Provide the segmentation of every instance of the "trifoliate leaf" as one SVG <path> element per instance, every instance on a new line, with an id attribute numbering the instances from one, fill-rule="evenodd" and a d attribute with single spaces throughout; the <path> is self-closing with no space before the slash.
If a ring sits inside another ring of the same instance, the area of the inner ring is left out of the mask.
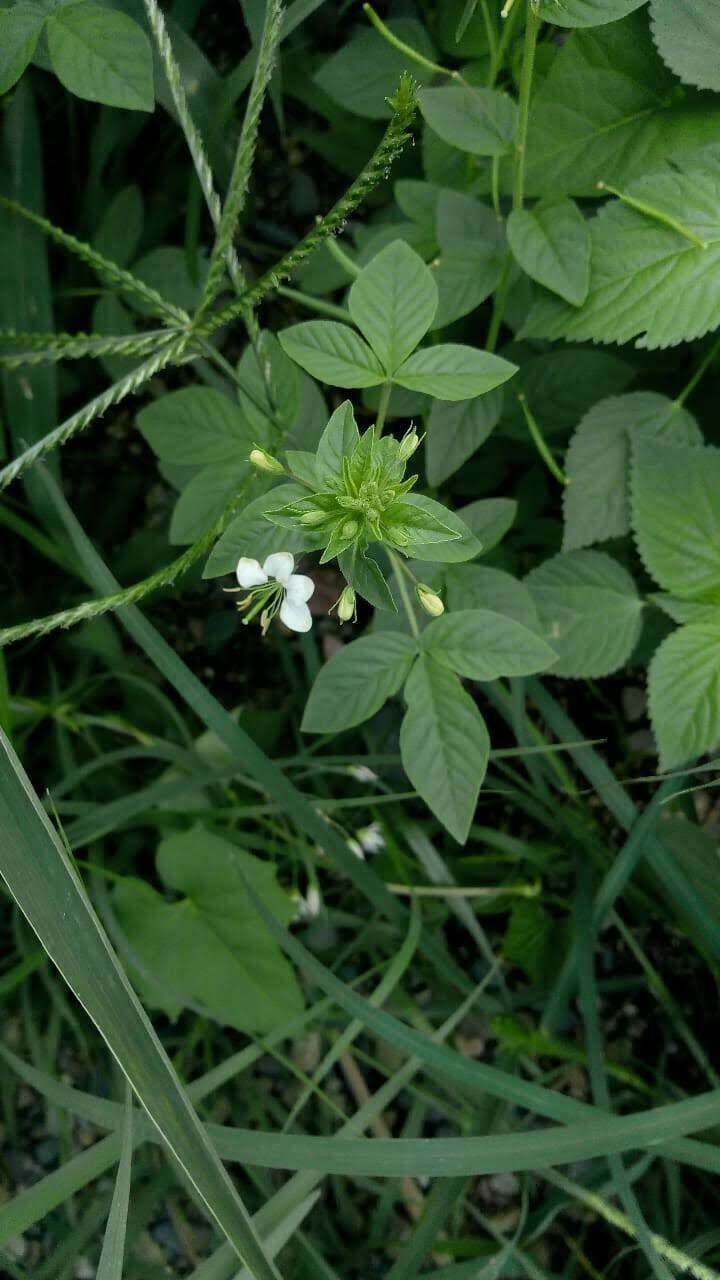
<path id="1" fill-rule="evenodd" d="M 526 582 L 537 607 L 544 636 L 560 656 L 552 671 L 553 676 L 599 678 L 615 671 L 629 659 L 640 634 L 642 605 L 633 580 L 623 567 L 606 554 L 594 551 L 578 550 L 555 556 L 529 573 Z"/>
<path id="2" fill-rule="evenodd" d="M 438 305 L 438 292 L 432 273 L 419 255 L 401 240 L 395 240 L 372 259 L 355 280 L 348 294 L 348 305 L 351 316 L 387 372 L 391 374 L 415 348 L 430 328 Z"/>

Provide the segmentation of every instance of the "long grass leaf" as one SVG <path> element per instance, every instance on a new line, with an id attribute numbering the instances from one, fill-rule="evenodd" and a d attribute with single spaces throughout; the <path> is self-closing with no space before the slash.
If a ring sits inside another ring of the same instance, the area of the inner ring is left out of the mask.
<path id="1" fill-rule="evenodd" d="M 122 1132 L 121 1153 L 113 1195 L 96 1276 L 96 1280 L 122 1280 L 125 1241 L 130 1195 L 133 1146 L 133 1120 L 132 1091 L 128 1085 L 125 1106 L 125 1115 Z"/>

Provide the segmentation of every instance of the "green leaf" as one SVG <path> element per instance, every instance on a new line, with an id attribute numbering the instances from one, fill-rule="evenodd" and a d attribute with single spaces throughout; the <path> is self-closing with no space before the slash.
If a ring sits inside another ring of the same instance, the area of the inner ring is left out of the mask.
<path id="1" fill-rule="evenodd" d="M 395 600 L 379 565 L 372 555 L 365 551 L 356 543 L 338 557 L 339 568 L 348 583 L 354 588 L 356 592 L 376 608 L 397 612 Z"/>
<path id="2" fill-rule="evenodd" d="M 623 343 L 635 338 L 638 348 L 656 349 L 697 338 L 720 325 L 720 175 L 720 150 L 715 148 L 704 154 L 702 162 L 676 159 L 672 167 L 633 182 L 627 188 L 627 197 L 640 201 L 688 230 L 688 236 L 618 199 L 609 201 L 591 222 L 591 280 L 588 298 L 578 310 L 550 297 L 541 300 L 531 314 L 522 336 L 567 337 L 582 340 Z M 706 249 L 687 237 L 699 237 Z"/>
<path id="3" fill-rule="evenodd" d="M 587 221 L 574 202 L 567 197 L 537 204 L 532 210 L 518 209 L 510 213 L 507 225 L 508 240 L 515 259 L 528 275 L 575 306 L 581 305 L 587 295 L 590 279 L 590 236 Z"/>
<path id="4" fill-rule="evenodd" d="M 446 401 L 434 401 L 427 422 L 427 433 L 425 445 L 426 468 L 428 481 L 433 486 L 439 485 L 462 466 L 487 439 L 499 420 L 503 402 L 503 390 L 497 389 L 482 396 L 450 403 Z"/>
<path id="5" fill-rule="evenodd" d="M 419 505 L 409 500 L 412 495 L 393 503 L 383 512 L 382 525 L 396 545 L 409 553 L 419 546 L 426 546 L 458 539 L 459 535 L 443 518 L 445 511 L 440 504 L 433 504 L 443 515 L 437 515 L 435 511 Z"/>
<path id="6" fill-rule="evenodd" d="M 220 515 L 234 493 L 238 492 L 248 478 L 250 469 L 246 463 L 233 464 L 215 464 L 202 468 L 183 489 L 173 511 L 169 533 L 170 542 L 174 545 L 190 544 L 200 537 Z"/>
<path id="7" fill-rule="evenodd" d="M 640 553 L 649 572 L 664 589 L 679 598 L 720 597 L 720 450 L 709 446 L 699 448 L 659 445 L 651 441 L 640 440 L 633 451 L 632 472 L 633 523 Z"/>
<path id="8" fill-rule="evenodd" d="M 198 825 L 186 832 L 173 835 L 161 842 L 157 854 L 157 872 L 167 888 L 184 896 L 171 903 L 149 885 L 132 879 L 119 883 L 112 897 L 119 922 L 144 967 L 141 985 L 151 1003 L 174 1013 L 186 1003 L 199 1002 L 222 1024 L 246 1032 L 268 1032 L 299 1014 L 304 1004 L 295 975 L 274 941 L 269 936 L 247 894 L 240 871 L 273 913 L 287 925 L 294 914 L 294 902 L 276 883 L 275 867 Z"/>
<path id="9" fill-rule="evenodd" d="M 323 546 L 324 537 L 319 537 L 315 531 L 298 528 L 285 528 L 281 530 L 269 520 L 266 513 L 274 501 L 279 501 L 273 495 L 279 492 L 275 489 L 258 497 L 248 504 L 240 515 L 231 522 L 216 544 L 209 557 L 203 573 L 204 578 L 212 578 L 235 572 L 239 558 L 246 556 L 263 561 L 269 554 L 281 550 L 286 550 L 296 554 Z M 298 485 L 292 487 L 296 497 L 304 496 L 306 491 Z M 291 486 L 281 486 L 285 489 Z"/>
<path id="10" fill-rule="evenodd" d="M 352 318 L 374 351 L 387 373 L 391 374 L 415 348 L 430 328 L 438 306 L 438 292 L 432 273 L 419 256 L 401 240 L 395 240 L 372 259 L 355 280 L 348 294 L 348 306 Z"/>
<path id="11" fill-rule="evenodd" d="M 128 267 L 135 256 L 143 230 L 144 214 L 143 198 L 139 187 L 134 184 L 122 188 L 107 206 L 92 239 L 93 246 L 103 255 L 122 267 Z"/>
<path id="12" fill-rule="evenodd" d="M 533 195 L 596 196 L 596 183 L 601 180 L 624 189 L 628 182 L 716 138 L 720 121 L 719 107 L 698 95 L 677 96 L 677 83 L 658 56 L 652 44 L 644 14 L 637 13 L 593 30 L 573 32 L 559 51 L 532 101 L 527 146 L 526 193 Z"/>
<path id="13" fill-rule="evenodd" d="M 514 902 L 511 911 L 509 924 L 502 942 L 502 954 L 509 961 L 524 970 L 534 982 L 549 984 L 557 970 L 558 964 L 565 952 L 559 945 L 559 932 L 565 935 L 566 941 L 570 941 L 568 928 L 559 929 L 559 921 L 547 912 L 538 901 L 521 901 Z"/>
<path id="14" fill-rule="evenodd" d="M 539 13 L 542 19 L 559 26 L 568 27 L 594 27 L 617 21 L 645 4 L 647 0 L 540 0 Z"/>
<path id="15" fill-rule="evenodd" d="M 200 253 L 197 258 L 197 277 L 191 276 L 184 249 L 170 245 L 161 245 L 146 254 L 133 265 L 133 274 L 168 301 L 189 312 L 193 311 L 200 298 L 208 267 L 207 259 Z M 141 314 L 149 316 L 154 314 L 148 302 L 134 294 L 127 299 L 135 310 Z"/>
<path id="16" fill-rule="evenodd" d="M 391 45 L 376 30 L 363 30 L 349 40 L 331 57 L 324 63 L 315 77 L 315 83 L 336 103 L 346 111 L 370 119 L 387 119 L 393 113 L 386 99 L 395 92 L 402 72 L 410 72 L 414 80 L 423 83 L 429 82 L 432 73 L 407 57 Z M 428 58 L 433 58 L 434 49 L 424 25 L 410 17 L 389 20 L 388 27 L 398 38 Z"/>
<path id="17" fill-rule="evenodd" d="M 615 561 L 604 553 L 587 550 L 578 550 L 555 556 L 529 573 L 526 582 L 537 607 L 544 634 L 560 657 L 552 672 L 554 676 L 594 678 L 607 675 L 618 669 L 629 659 L 640 634 L 642 605 L 631 576 Z"/>
<path id="18" fill-rule="evenodd" d="M 407 359 L 394 374 L 393 381 L 408 389 L 423 392 L 442 400 L 460 401 L 480 396 L 504 383 L 517 372 L 517 366 L 493 354 L 460 344 L 439 344 L 416 352 Z"/>
<path id="19" fill-rule="evenodd" d="M 133 1122 L 132 1091 L 128 1085 L 125 1108 L 125 1116 L 122 1133 L 121 1155 L 101 1252 L 96 1274 L 96 1280 L 122 1280 L 128 1215 L 130 1198 L 133 1145 Z"/>
<path id="20" fill-rule="evenodd" d="M 49 11 L 41 4 L 22 2 L 9 9 L 0 10 L 0 95 L 6 93 L 20 78 L 33 57 L 38 40 Z"/>
<path id="21" fill-rule="evenodd" d="M 718 49 L 720 45 L 720 11 L 714 0 L 651 0 L 650 9 L 652 34 L 659 52 L 665 63 L 684 83 L 696 86 L 701 89 L 720 90 L 720 67 L 718 63 Z"/>
<path id="22" fill-rule="evenodd" d="M 316 454 L 310 451 L 302 450 L 285 450 L 285 457 L 286 465 L 294 478 L 311 489 L 316 490 L 321 488 L 316 465 Z"/>
<path id="23" fill-rule="evenodd" d="M 188 387 L 155 400 L 141 411 L 137 419 L 138 426 L 150 446 L 161 460 L 182 465 L 200 465 L 242 462 L 246 460 L 254 442 L 242 413 L 230 398 L 212 389 L 200 387 Z"/>
<path id="24" fill-rule="evenodd" d="M 420 560 L 442 563 L 458 563 L 475 558 L 483 549 L 481 542 L 460 516 L 429 497 L 415 493 L 407 493 L 402 502 L 416 506 L 426 515 L 434 518 L 459 536 L 455 540 L 438 543 L 424 543 L 420 545 L 413 545 L 412 556 Z"/>
<path id="25" fill-rule="evenodd" d="M 331 486 L 342 478 L 343 458 L 351 456 L 360 438 L 351 402 L 347 399 L 332 414 L 323 432 L 318 447 L 315 462 L 317 476 L 321 487 Z"/>
<path id="26" fill-rule="evenodd" d="M 650 664 L 648 680 L 650 714 L 659 749 L 661 770 L 674 769 L 717 747 L 720 742 L 720 621 L 683 625 L 659 646 Z"/>
<path id="27" fill-rule="evenodd" d="M 466 525 L 480 542 L 484 554 L 499 543 L 513 524 L 517 514 L 517 502 L 511 499 L 501 498 L 479 499 L 462 508 L 458 514 Z"/>
<path id="28" fill-rule="evenodd" d="M 302 731 L 313 733 L 335 733 L 354 727 L 373 716 L 399 689 L 405 680 L 417 650 L 415 640 L 397 633 L 378 633 L 353 641 L 338 651 L 322 668 L 311 690 L 301 725 Z"/>
<path id="29" fill-rule="evenodd" d="M 533 598 L 527 587 L 507 572 L 486 565 L 464 564 L 446 568 L 444 576 L 447 605 L 452 612 L 463 610 L 488 610 L 515 620 L 525 628 L 536 633 L 540 631 L 540 622 Z"/>
<path id="30" fill-rule="evenodd" d="M 427 626 L 422 637 L 424 650 L 439 663 L 462 676 L 483 681 L 489 681 L 502 677 L 534 674 L 553 666 L 557 660 L 557 654 L 539 635 L 508 616 L 483 608 L 462 608 L 434 620 Z"/>
<path id="31" fill-rule="evenodd" d="M 439 295 L 439 303 L 432 329 L 441 328 L 472 311 L 494 291 L 502 273 L 505 249 L 502 226 L 492 209 L 469 195 L 451 190 L 441 190 L 437 199 L 436 215 L 437 238 L 441 251 L 433 267 Z"/>
<path id="32" fill-rule="evenodd" d="M 84 0 L 77 4 L 63 5 L 52 12 L 47 23 L 47 42 L 53 69 L 65 88 L 82 98 L 112 106 L 152 112 L 154 105 L 153 66 L 150 43 L 142 28 L 124 13 Z"/>
<path id="33" fill-rule="evenodd" d="M 648 599 L 674 621 L 680 624 L 691 623 L 720 622 L 720 602 L 703 602 L 691 600 L 682 600 L 664 593 L 650 593 Z"/>
<path id="34" fill-rule="evenodd" d="M 254 341 L 248 344 L 237 366 L 239 383 L 238 398 L 241 409 L 257 443 L 268 444 L 275 442 L 279 428 L 284 434 L 284 441 L 287 445 L 295 434 L 299 416 L 302 412 L 303 382 L 314 389 L 314 384 L 300 374 L 296 366 L 283 350 L 275 335 L 263 330 Z"/>
<path id="35" fill-rule="evenodd" d="M 517 124 L 517 108 L 512 99 L 505 93 L 495 90 L 454 85 L 419 90 L 418 104 L 427 123 L 443 141 L 462 151 L 481 156 L 501 156 L 511 148 Z"/>
<path id="36" fill-rule="evenodd" d="M 282 348 L 292 359 L 313 376 L 332 385 L 348 388 L 374 386 L 386 380 L 382 366 L 372 350 L 351 327 L 331 321 L 319 320 L 303 322 L 281 332 L 278 336 Z"/>
<path id="37" fill-rule="evenodd" d="M 692 415 L 675 402 L 654 392 L 637 392 L 603 399 L 582 418 L 570 442 L 565 469 L 569 482 L 564 491 L 564 527 L 563 550 L 570 550 L 627 534 L 630 529 L 629 487 L 631 447 L 634 441 L 645 439 L 682 444 L 702 444 L 702 436 Z"/>
<path id="38" fill-rule="evenodd" d="M 523 391 L 547 440 L 564 437 L 575 428 L 580 418 L 600 399 L 621 393 L 634 377 L 634 369 L 614 353 L 572 346 L 549 351 L 525 358 L 526 348 L 521 348 L 521 366 L 512 391 Z M 515 394 L 505 396 L 500 431 L 527 442 L 527 424 Z"/>
<path id="39" fill-rule="evenodd" d="M 405 691 L 408 707 L 401 726 L 400 747 L 403 766 L 412 785 L 435 815 L 460 844 L 467 840 L 488 762 L 490 746 L 488 731 L 479 710 L 454 673 L 423 654 L 417 661 L 406 684 Z"/>

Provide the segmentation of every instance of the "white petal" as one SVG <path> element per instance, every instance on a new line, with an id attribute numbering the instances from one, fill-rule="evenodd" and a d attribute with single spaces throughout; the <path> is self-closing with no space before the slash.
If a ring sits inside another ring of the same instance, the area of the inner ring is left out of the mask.
<path id="1" fill-rule="evenodd" d="M 285 586 L 287 598 L 291 603 L 299 604 L 308 601 L 311 597 L 315 589 L 315 584 L 311 578 L 305 575 L 292 575 L 288 580 Z"/>
<path id="2" fill-rule="evenodd" d="M 247 589 L 267 582 L 268 576 L 256 559 L 244 557 L 239 560 L 236 570 L 236 574 L 237 580 L 240 586 Z"/>
<path id="3" fill-rule="evenodd" d="M 294 558 L 292 554 L 287 552 L 274 553 L 267 557 L 264 563 L 263 568 L 266 575 L 275 579 L 285 587 L 293 572 L 294 566 Z"/>
<path id="4" fill-rule="evenodd" d="M 297 632 L 308 632 L 312 626 L 312 616 L 308 607 L 305 603 L 294 603 L 286 598 L 282 603 L 279 614 L 281 621 L 290 629 Z"/>

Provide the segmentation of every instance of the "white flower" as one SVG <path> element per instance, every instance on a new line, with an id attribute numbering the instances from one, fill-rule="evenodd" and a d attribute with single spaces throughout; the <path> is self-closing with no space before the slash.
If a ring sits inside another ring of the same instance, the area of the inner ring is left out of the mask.
<path id="1" fill-rule="evenodd" d="M 280 619 L 288 628 L 297 632 L 308 632 L 312 627 L 312 618 L 307 603 L 314 591 L 314 582 L 307 576 L 294 573 L 294 556 L 288 552 L 276 552 L 267 557 L 262 566 L 257 560 L 245 557 L 239 560 L 236 571 L 237 580 L 240 587 L 253 593 L 264 606 L 263 614 L 269 622 L 279 608 Z M 277 583 L 280 590 L 256 591 L 273 582 Z"/>
<path id="2" fill-rule="evenodd" d="M 370 854 L 377 853 L 385 847 L 385 839 L 378 822 L 373 822 L 365 828 L 358 830 L 356 834 L 359 842 L 364 852 Z"/>

